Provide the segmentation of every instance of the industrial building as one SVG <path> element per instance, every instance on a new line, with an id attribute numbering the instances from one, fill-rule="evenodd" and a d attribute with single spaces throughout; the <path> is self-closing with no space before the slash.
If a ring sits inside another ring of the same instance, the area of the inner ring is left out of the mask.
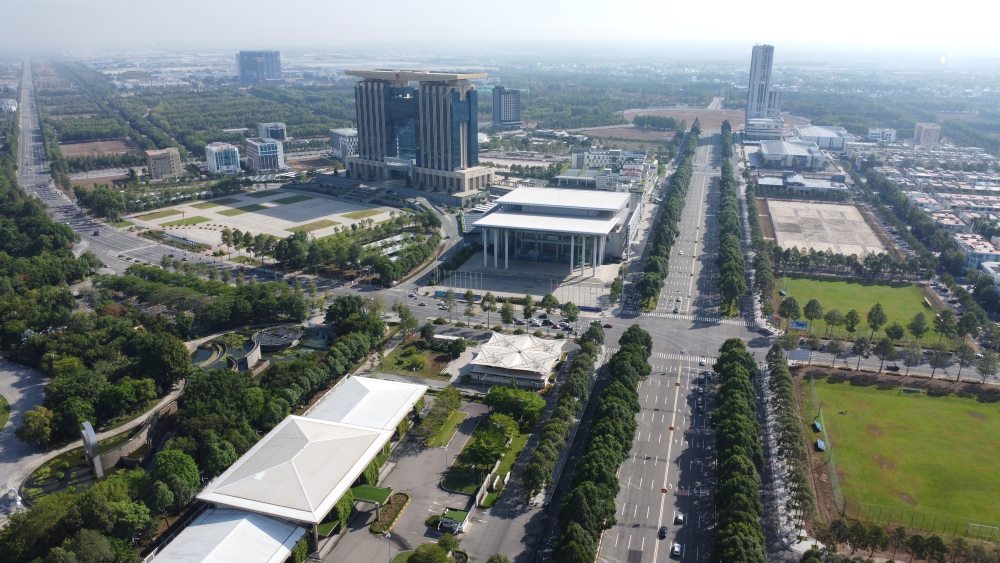
<path id="1" fill-rule="evenodd" d="M 147 167 L 150 177 L 154 179 L 160 179 L 175 178 L 183 175 L 184 170 L 182 166 L 179 152 L 177 148 L 171 147 L 161 150 L 149 150 L 145 151 L 147 162 Z"/>
<path id="2" fill-rule="evenodd" d="M 256 171 L 272 171 L 281 170 L 286 168 L 283 149 L 283 143 L 278 140 L 270 138 L 247 138 L 244 142 L 245 150 L 250 166 Z"/>
<path id="3" fill-rule="evenodd" d="M 358 156 L 347 158 L 348 172 L 355 177 L 368 179 L 383 178 L 407 178 L 414 187 L 431 192 L 441 192 L 461 197 L 478 192 L 492 182 L 493 172 L 491 168 L 478 165 L 478 96 L 472 81 L 487 78 L 483 73 L 452 73 L 403 70 L 358 70 L 344 73 L 361 79 L 355 87 L 355 97 L 358 132 Z"/>
<path id="4" fill-rule="evenodd" d="M 628 193 L 548 188 L 518 188 L 499 198 L 494 208 L 475 222 L 474 226 L 482 233 L 484 267 L 509 268 L 509 260 L 561 263 L 569 265 L 571 273 L 591 266 L 595 275 L 597 266 L 602 265 L 607 258 L 622 258 L 633 235 L 638 221 L 641 197 L 634 198 Z"/>
<path id="5" fill-rule="evenodd" d="M 846 143 L 856 142 L 857 138 L 842 127 L 834 127 L 811 125 L 794 126 L 793 131 L 795 136 L 804 141 L 816 143 L 820 150 L 841 151 L 845 149 Z"/>
<path id="6" fill-rule="evenodd" d="M 279 81 L 283 79 L 279 51 L 240 51 L 237 56 L 237 62 L 238 76 L 240 83 L 248 85 Z"/>
<path id="7" fill-rule="evenodd" d="M 339 128 L 330 130 L 330 135 L 332 152 L 335 157 L 343 160 L 348 157 L 357 156 L 358 152 L 358 131 L 354 128 Z"/>
<path id="8" fill-rule="evenodd" d="M 495 130 L 518 129 L 521 127 L 521 90 L 508 89 L 502 86 L 494 86 L 492 94 L 492 125 Z"/>
<path id="9" fill-rule="evenodd" d="M 760 142 L 760 157 L 763 167 L 799 170 L 818 170 L 824 166 L 825 157 L 815 142 L 796 140 L 766 140 Z"/>
<path id="10" fill-rule="evenodd" d="M 510 385 L 539 389 L 547 386 L 554 366 L 561 358 L 565 340 L 548 340 L 529 335 L 508 335 L 492 332 L 488 342 L 481 345 L 478 353 L 470 363 L 472 367 L 470 375 L 473 380 L 491 384 Z"/>
<path id="11" fill-rule="evenodd" d="M 206 158 L 209 171 L 219 174 L 238 174 L 241 170 L 239 152 L 238 147 L 228 143 L 214 142 L 206 145 Z"/>
<path id="12" fill-rule="evenodd" d="M 890 144 L 896 142 L 896 136 L 897 132 L 896 129 L 890 128 L 868 128 L 867 140 L 883 144 Z"/>
<path id="13" fill-rule="evenodd" d="M 271 123 L 262 123 L 258 124 L 258 137 L 263 138 L 269 138 L 281 141 L 288 140 L 287 128 L 284 122 L 273 122 Z"/>

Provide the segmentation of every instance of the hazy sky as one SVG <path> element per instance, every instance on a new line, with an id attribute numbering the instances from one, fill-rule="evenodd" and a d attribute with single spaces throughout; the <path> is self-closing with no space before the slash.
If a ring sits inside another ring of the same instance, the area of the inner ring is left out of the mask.
<path id="1" fill-rule="evenodd" d="M 104 49 L 191 48 L 209 47 L 226 49 L 355 47 L 361 50 L 403 42 L 419 43 L 428 47 L 505 42 L 522 46 L 527 42 L 647 43 L 689 41 L 704 43 L 724 40 L 749 44 L 757 42 L 818 48 L 825 51 L 869 49 L 933 51 L 941 55 L 1000 56 L 1000 39 L 995 31 L 1000 5 L 996 0 L 840 0 L 820 2 L 806 0 L 718 1 L 683 0 L 102 0 L 1 0 L 5 31 L 0 36 L 0 50 L 10 53 L 56 51 L 71 54 L 90 54 Z"/>

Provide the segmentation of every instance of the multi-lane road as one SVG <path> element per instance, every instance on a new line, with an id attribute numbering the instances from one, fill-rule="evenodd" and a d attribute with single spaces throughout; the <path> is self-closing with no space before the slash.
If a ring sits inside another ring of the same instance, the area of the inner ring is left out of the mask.
<path id="1" fill-rule="evenodd" d="M 711 553 L 715 516 L 712 500 L 714 481 L 714 437 L 708 422 L 713 402 L 713 381 L 710 370 L 714 355 L 725 339 L 737 336 L 761 347 L 767 343 L 755 333 L 746 319 L 720 319 L 716 259 L 718 240 L 715 214 L 718 207 L 718 186 L 717 135 L 705 135 L 694 157 L 694 172 L 678 227 L 680 232 L 669 259 L 669 271 L 655 311 L 640 313 L 633 298 L 622 307 L 621 316 L 643 326 L 653 336 L 652 373 L 639 387 L 640 412 L 632 450 L 619 472 L 620 491 L 616 500 L 616 524 L 602 536 L 598 560 L 604 562 L 707 561 Z M 671 546 L 677 542 L 681 554 L 672 557 Z M 632 272 L 641 271 L 641 263 L 632 265 Z"/>

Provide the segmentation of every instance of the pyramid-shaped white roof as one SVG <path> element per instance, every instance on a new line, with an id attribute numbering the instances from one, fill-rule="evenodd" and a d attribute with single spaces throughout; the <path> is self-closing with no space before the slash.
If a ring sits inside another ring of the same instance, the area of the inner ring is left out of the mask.
<path id="1" fill-rule="evenodd" d="M 213 480 L 197 497 L 203 501 L 309 523 L 319 523 L 365 468 L 391 436 L 392 431 L 289 415 L 226 471 Z"/>
<path id="2" fill-rule="evenodd" d="M 236 509 L 208 509 L 203 512 L 154 557 L 158 563 L 244 563 L 252 561 L 267 563 L 283 563 L 289 556 L 294 546 L 307 531 L 304 527 L 263 515 Z"/>
<path id="3" fill-rule="evenodd" d="M 480 347 L 480 352 L 472 362 L 472 364 L 508 370 L 518 370 L 546 374 L 550 372 L 555 364 L 560 358 L 565 341 L 555 341 L 547 340 L 528 335 L 508 335 L 493 333 L 489 341 Z"/>
<path id="4" fill-rule="evenodd" d="M 329 421 L 339 422 L 392 431 L 414 406 L 427 389 L 427 385 L 423 385 L 362 377 L 348 377 L 342 381 L 304 415 L 310 418 Z"/>

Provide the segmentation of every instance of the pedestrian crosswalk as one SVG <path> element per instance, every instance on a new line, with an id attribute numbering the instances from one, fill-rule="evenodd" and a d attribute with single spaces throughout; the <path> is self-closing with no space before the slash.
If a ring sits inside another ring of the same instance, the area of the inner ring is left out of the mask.
<path id="1" fill-rule="evenodd" d="M 680 313 L 676 314 L 665 311 L 642 311 L 635 309 L 622 309 L 619 314 L 623 316 L 636 316 L 677 319 L 690 321 L 698 323 L 723 324 L 742 326 L 750 328 L 755 328 L 757 323 L 743 318 L 724 318 L 716 316 L 711 316 L 689 315 Z"/>
<path id="2" fill-rule="evenodd" d="M 657 352 L 650 355 L 650 363 L 654 363 L 654 360 L 663 360 L 687 362 L 705 362 L 706 366 L 714 364 L 715 358 L 711 356 L 696 356 L 684 354 L 675 354 L 669 353 Z M 609 346 L 607 349 L 609 356 L 617 352 L 620 347 L 616 346 Z"/>

